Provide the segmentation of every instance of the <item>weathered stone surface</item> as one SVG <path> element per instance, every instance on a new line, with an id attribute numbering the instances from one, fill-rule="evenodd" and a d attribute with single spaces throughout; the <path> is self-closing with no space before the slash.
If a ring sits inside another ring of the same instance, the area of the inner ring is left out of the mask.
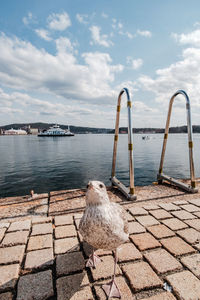
<path id="1" fill-rule="evenodd" d="M 163 209 L 159 209 L 157 210 L 149 211 L 150 214 L 154 217 L 159 220 L 161 219 L 165 219 L 173 217 L 172 216 L 170 213 Z"/>
<path id="2" fill-rule="evenodd" d="M 112 276 L 114 271 L 114 258 L 111 256 L 104 256 L 100 258 L 103 260 L 101 261 L 103 262 L 99 263 L 97 268 L 95 269 L 91 269 L 93 279 L 96 280 L 107 278 Z M 121 274 L 121 271 L 118 265 L 117 264 L 116 271 L 116 275 Z"/>
<path id="3" fill-rule="evenodd" d="M 170 271 L 172 271 L 183 268 L 182 267 L 182 265 L 171 255 L 165 250 L 163 249 L 160 249 L 144 254 L 145 257 L 150 264 L 158 274 L 162 274 L 167 272 Z"/>
<path id="4" fill-rule="evenodd" d="M 128 222 L 131 222 L 135 220 L 135 218 L 128 212 L 126 212 L 126 218 Z"/>
<path id="5" fill-rule="evenodd" d="M 116 277 L 115 281 L 120 291 L 121 295 L 121 300 L 131 300 L 135 299 L 132 294 L 124 278 L 120 276 L 121 277 Z M 109 283 L 109 280 L 105 280 L 100 283 L 99 282 L 93 286 L 97 295 L 97 299 L 100 300 L 107 300 L 107 295 L 106 297 L 105 293 L 102 288 L 102 285 L 105 284 Z M 112 299 L 117 299 L 115 298 L 109 298 Z"/>
<path id="6" fill-rule="evenodd" d="M 192 204 L 188 204 L 186 205 L 182 205 L 181 207 L 185 210 L 192 213 L 192 212 L 196 212 L 200 211 L 200 207 L 196 206 Z"/>
<path id="7" fill-rule="evenodd" d="M 2 245 L 5 246 L 11 246 L 23 244 L 26 244 L 29 232 L 27 231 L 17 231 L 15 232 L 11 232 L 6 234 L 2 242 Z"/>
<path id="8" fill-rule="evenodd" d="M 146 298 L 142 298 L 141 300 L 176 300 L 176 298 L 171 294 L 173 293 L 167 292 L 162 292 L 164 293 L 160 293 L 156 295 Z"/>
<path id="9" fill-rule="evenodd" d="M 196 212 L 193 212 L 193 213 L 196 217 L 200 218 L 200 211 Z"/>
<path id="10" fill-rule="evenodd" d="M 148 204 L 143 206 L 144 209 L 149 211 L 150 210 L 155 210 L 159 209 L 159 206 L 158 206 L 154 204 Z"/>
<path id="11" fill-rule="evenodd" d="M 174 236 L 175 234 L 175 233 L 164 225 L 162 224 L 158 224 L 160 225 L 150 226 L 152 227 L 147 227 L 147 230 L 151 232 L 154 237 L 158 238 L 158 239 L 167 237 Z"/>
<path id="12" fill-rule="evenodd" d="M 175 274 L 169 275 L 166 278 L 169 283 L 172 287 L 178 299 L 187 300 L 195 300 L 199 299 L 200 291 L 200 282 L 191 272 L 187 271 L 183 271 Z"/>
<path id="13" fill-rule="evenodd" d="M 52 221 L 52 217 L 48 217 L 38 216 L 33 216 L 32 219 L 32 224 L 47 223 L 51 223 Z"/>
<path id="14" fill-rule="evenodd" d="M 137 262 L 139 263 L 130 264 L 123 266 L 122 267 L 123 270 L 131 285 L 131 286 L 134 290 L 135 291 L 139 291 L 147 288 L 160 287 L 162 286 L 162 282 L 156 274 L 146 262 Z"/>
<path id="15" fill-rule="evenodd" d="M 195 219 L 191 220 L 186 220 L 185 223 L 186 223 L 190 226 L 199 231 L 200 231 L 200 219 Z"/>
<path id="16" fill-rule="evenodd" d="M 13 297 L 12 293 L 8 292 L 6 293 L 4 293 L 0 294 L 0 300 L 12 300 L 13 298 Z"/>
<path id="17" fill-rule="evenodd" d="M 172 203 L 160 203 L 159 206 L 164 209 L 168 211 L 173 211 L 182 209 L 180 207 L 175 205 Z"/>
<path id="18" fill-rule="evenodd" d="M 43 250 L 39 250 L 28 252 L 26 258 L 25 265 L 25 269 L 31 269 L 42 268 L 53 264 L 53 258 L 54 260 L 53 253 L 53 249 L 41 249 Z"/>
<path id="19" fill-rule="evenodd" d="M 134 207 L 129 208 L 129 210 L 133 216 L 137 216 L 148 215 L 148 213 L 144 208 L 140 207 L 136 207 L 132 206 Z"/>
<path id="20" fill-rule="evenodd" d="M 118 248 L 118 260 L 119 262 L 128 261 L 139 259 L 143 258 L 142 257 L 141 253 L 138 250 L 132 243 L 126 243 L 122 245 Z"/>
<path id="21" fill-rule="evenodd" d="M 184 210 L 179 210 L 181 211 L 176 211 L 172 212 L 173 215 L 181 220 L 195 219 L 197 217 L 195 216 L 189 212 Z"/>
<path id="22" fill-rule="evenodd" d="M 182 263 L 195 275 L 199 278 L 200 278 L 200 254 L 198 253 L 199 254 L 194 254 L 190 256 L 183 257 L 181 260 Z"/>
<path id="23" fill-rule="evenodd" d="M 3 290 L 10 288 L 8 289 L 13 289 L 15 286 L 16 282 L 18 278 L 19 270 L 19 264 L 12 264 L 10 265 L 0 266 L 0 291 L 5 291 Z"/>
<path id="24" fill-rule="evenodd" d="M 153 217 L 148 215 L 146 216 L 142 216 L 136 217 L 136 219 L 141 225 L 145 226 L 145 227 L 159 224 L 159 222 Z"/>
<path id="25" fill-rule="evenodd" d="M 142 233 L 146 231 L 146 230 L 140 223 L 136 222 L 129 222 L 128 227 L 129 225 L 129 234 Z"/>
<path id="26" fill-rule="evenodd" d="M 46 248 L 52 248 L 53 246 L 53 241 L 52 236 L 51 234 L 48 234 L 44 235 L 34 236 L 30 237 L 28 244 L 27 250 L 29 251 L 41 249 Z"/>
<path id="27" fill-rule="evenodd" d="M 161 241 L 162 245 L 171 253 L 176 256 L 183 255 L 183 254 L 192 253 L 196 251 L 188 244 L 181 239 L 182 238 L 176 237 L 171 237 L 173 238 L 163 239 Z"/>
<path id="28" fill-rule="evenodd" d="M 69 276 L 59 278 L 56 282 L 57 292 L 57 300 L 64 300 L 68 299 L 73 300 L 94 300 L 91 290 L 89 286 L 88 276 L 84 273 L 79 273 L 81 274 L 77 274 Z"/>
<path id="29" fill-rule="evenodd" d="M 73 238 L 69 238 L 59 239 L 55 240 L 55 245 L 54 243 L 55 249 L 55 254 L 62 254 L 68 252 L 79 251 L 80 248 L 78 240 L 76 237 L 71 237 Z"/>
<path id="30" fill-rule="evenodd" d="M 51 269 L 46 271 L 27 275 L 20 277 L 18 284 L 17 293 L 17 300 L 31 300 L 29 299 L 39 300 L 48 299 L 48 298 L 53 296 L 54 295 L 53 286 L 52 273 Z"/>
<path id="31" fill-rule="evenodd" d="M 0 244 L 4 236 L 4 234 L 6 230 L 6 228 L 1 228 L 0 231 Z"/>
<path id="32" fill-rule="evenodd" d="M 0 223 L 0 229 L 3 228 L 8 228 L 10 224 L 11 223 Z"/>
<path id="33" fill-rule="evenodd" d="M 29 230 L 31 225 L 31 221 L 29 220 L 23 220 L 25 221 L 20 221 L 11 223 L 10 227 L 8 228 L 8 232 L 15 231 L 25 230 Z"/>
<path id="34" fill-rule="evenodd" d="M 25 248 L 25 246 L 23 245 L 18 245 L 20 246 L 16 246 L 10 247 L 0 248 L 0 264 L 4 264 L 21 262 L 22 261 Z"/>
<path id="35" fill-rule="evenodd" d="M 142 251 L 153 248 L 159 247 L 162 245 L 149 233 L 140 233 L 142 234 L 131 235 L 130 238 L 137 247 Z"/>
<path id="36" fill-rule="evenodd" d="M 56 259 L 56 270 L 57 276 L 66 275 L 72 272 L 79 271 L 83 270 L 85 266 L 84 256 L 83 258 L 82 252 L 71 252 L 63 255 L 58 255 Z"/>
<path id="37" fill-rule="evenodd" d="M 51 223 L 45 223 L 43 224 L 37 224 L 33 225 L 32 230 L 31 236 L 32 235 L 36 235 L 49 234 L 53 233 L 53 228 Z"/>
<path id="38" fill-rule="evenodd" d="M 63 226 L 57 226 L 55 229 L 55 235 L 56 239 L 67 237 L 70 237 L 77 236 L 77 233 L 74 225 L 67 225 Z"/>
<path id="39" fill-rule="evenodd" d="M 192 204 L 200 207 L 200 198 L 198 199 L 189 199 L 188 202 Z"/>
<path id="40" fill-rule="evenodd" d="M 193 244 L 199 241 L 200 241 L 200 233 L 194 229 L 192 228 L 185 228 L 187 229 L 177 231 L 177 234 L 181 237 L 187 242 L 191 244 Z"/>
<path id="41" fill-rule="evenodd" d="M 176 200 L 178 201 L 174 201 L 173 204 L 178 205 L 184 205 L 188 204 L 188 202 L 184 200 Z"/>
<path id="42" fill-rule="evenodd" d="M 170 219 L 162 220 L 163 223 L 172 230 L 177 230 L 187 228 L 188 226 L 184 223 L 183 222 L 176 218 L 172 218 Z"/>
<path id="43" fill-rule="evenodd" d="M 63 215 L 61 216 L 55 216 L 55 224 L 56 226 L 63 225 L 68 225 L 73 224 L 73 220 L 72 215 Z"/>

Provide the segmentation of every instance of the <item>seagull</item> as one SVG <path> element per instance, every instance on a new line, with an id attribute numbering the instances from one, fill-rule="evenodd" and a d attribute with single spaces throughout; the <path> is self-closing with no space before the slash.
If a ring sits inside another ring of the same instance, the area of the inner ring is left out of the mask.
<path id="1" fill-rule="evenodd" d="M 95 254 L 94 248 L 96 249 L 113 250 L 115 253 L 115 260 L 113 277 L 112 281 L 108 284 L 103 285 L 102 287 L 108 297 L 108 298 L 113 297 L 121 298 L 120 292 L 115 281 L 115 277 L 117 261 L 117 248 L 122 244 L 127 241 L 129 236 L 128 229 L 128 222 L 126 218 L 126 212 L 119 204 L 110 202 L 105 185 L 99 181 L 90 181 L 87 186 L 86 199 L 86 207 L 83 215 L 80 222 L 79 230 L 85 241 L 93 247 L 93 250 L 86 265 L 88 267 L 96 267 L 96 264 L 102 260 Z"/>

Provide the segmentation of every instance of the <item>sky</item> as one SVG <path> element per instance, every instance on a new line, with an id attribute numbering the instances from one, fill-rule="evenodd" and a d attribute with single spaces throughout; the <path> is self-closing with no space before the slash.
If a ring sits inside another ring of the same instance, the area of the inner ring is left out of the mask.
<path id="1" fill-rule="evenodd" d="M 133 104 L 132 111 L 133 127 L 164 127 L 170 98 L 179 88 L 185 90 L 191 100 L 192 122 L 195 126 L 200 124 L 200 0 L 194 0 L 139 0 L 128 0 L 124 1 L 116 0 L 33 0 L 9 0 L 0 2 L 0 124 L 45 122 L 79 126 L 114 128 L 117 102 L 118 95 L 122 88 L 128 88 Z M 185 101 L 184 96 L 178 96 L 174 102 L 170 126 L 178 126 L 186 124 Z M 127 118 L 126 99 L 125 94 L 122 98 L 122 110 L 120 118 L 120 126 L 127 126 Z"/>

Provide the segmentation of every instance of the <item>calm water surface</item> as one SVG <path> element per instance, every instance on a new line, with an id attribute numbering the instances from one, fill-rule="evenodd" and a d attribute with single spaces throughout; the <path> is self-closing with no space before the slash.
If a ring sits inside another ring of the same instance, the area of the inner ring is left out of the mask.
<path id="1" fill-rule="evenodd" d="M 77 135 L 73 137 L 56 137 L 18 136 L 0 136 L 0 197 L 30 194 L 29 193 L 32 188 L 37 193 L 74 188 L 85 187 L 89 180 L 102 180 L 107 185 L 111 184 L 109 180 L 111 172 L 113 144 L 113 135 L 96 135 L 88 134 L 86 135 Z M 161 150 L 163 139 L 163 135 L 149 135 L 150 140 L 142 140 L 142 135 L 134 135 L 135 185 L 145 185 L 150 184 L 155 181 L 159 165 Z M 189 177 L 188 143 L 186 134 L 169 135 L 164 170 L 166 174 L 178 178 L 185 177 Z M 117 163 L 117 177 L 127 185 L 129 184 L 128 169 L 127 135 L 120 135 L 119 139 Z M 200 178 L 200 135 L 195 133 L 194 138 L 194 155 L 196 176 Z"/>

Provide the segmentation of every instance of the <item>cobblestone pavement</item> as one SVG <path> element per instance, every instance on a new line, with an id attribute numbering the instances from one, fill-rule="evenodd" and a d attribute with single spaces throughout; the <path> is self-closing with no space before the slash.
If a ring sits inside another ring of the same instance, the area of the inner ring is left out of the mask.
<path id="1" fill-rule="evenodd" d="M 82 213 L 77 210 L 76 203 L 74 211 L 70 205 L 69 213 L 59 211 L 59 215 L 53 214 L 52 208 L 44 215 L 29 215 L 18 218 L 1 218 L 0 223 L 0 300 L 8 300 L 12 299 L 23 300 L 36 299 L 81 300 L 98 299 L 105 300 L 106 298 L 101 286 L 104 282 L 109 282 L 113 273 L 114 261 L 113 253 L 109 251 L 98 250 L 97 253 L 103 261 L 97 265 L 96 269 L 90 269 L 85 267 L 86 260 L 91 251 L 90 246 L 83 242 L 78 230 L 78 226 Z M 198 195 L 181 198 L 163 199 L 158 201 L 140 202 L 139 204 L 123 202 L 123 206 L 127 211 L 130 235 L 129 241 L 121 246 L 119 250 L 119 258 L 117 272 L 117 282 L 122 295 L 122 299 L 163 300 L 181 299 L 186 300 L 200 300 L 200 196 Z M 54 204 L 55 199 L 62 202 L 66 193 L 60 195 L 52 194 Z M 47 199 L 50 204 L 51 199 Z"/>

